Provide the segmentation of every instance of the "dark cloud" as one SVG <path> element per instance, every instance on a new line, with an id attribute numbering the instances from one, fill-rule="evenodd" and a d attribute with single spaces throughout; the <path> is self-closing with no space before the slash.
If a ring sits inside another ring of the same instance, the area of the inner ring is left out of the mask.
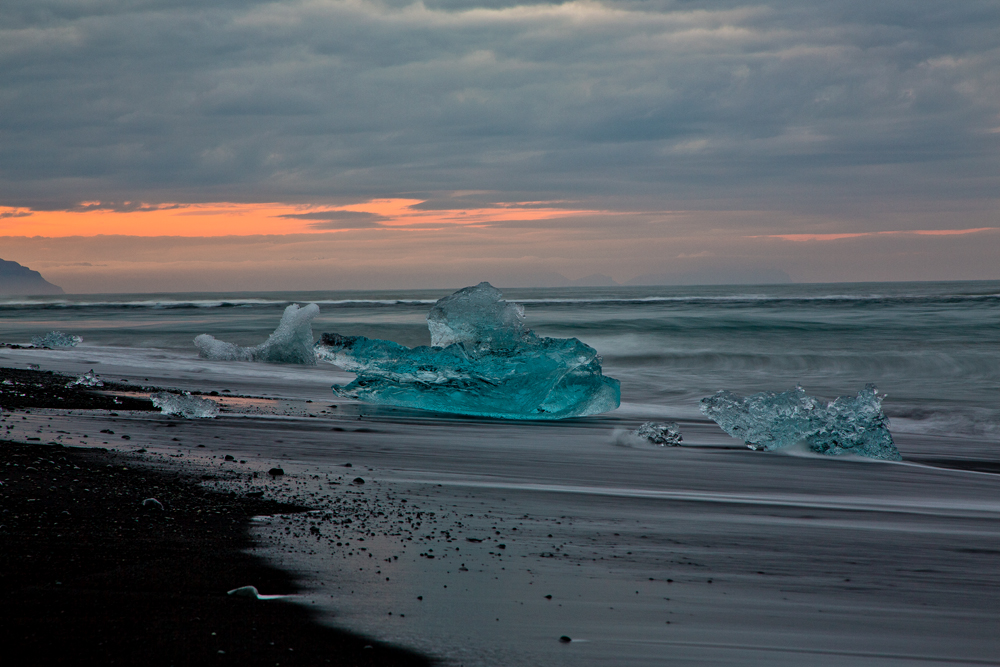
<path id="1" fill-rule="evenodd" d="M 765 2 L 663 0 L 520 5 L 506 0 L 453 0 L 362 2 L 256 2 L 7 0 L 0 13 L 0 204 L 56 208 L 77 202 L 292 201 L 488 189 L 493 194 L 473 197 L 432 196 L 424 209 L 451 210 L 511 200 L 586 199 L 632 210 L 702 206 L 846 211 L 877 203 L 994 201 L 1000 186 L 1000 5 L 992 0 L 943 3 L 938 0 L 777 0 Z M 318 225 L 347 224 L 347 218 L 316 218 Z"/>
<path id="2" fill-rule="evenodd" d="M 164 204 L 148 204 L 137 201 L 122 201 L 118 202 L 108 201 L 97 201 L 95 202 L 84 202 L 65 207 L 65 210 L 76 212 L 101 211 L 128 212 L 146 212 L 158 210 L 168 210 L 180 208 L 179 204 L 166 205 Z"/>
<path id="3" fill-rule="evenodd" d="M 381 227 L 380 221 L 389 220 L 384 216 L 367 212 L 338 210 L 340 211 L 323 211 L 298 214 L 287 214 L 276 217 L 291 219 L 315 221 L 309 225 L 311 229 L 333 231 L 338 230 L 363 229 Z"/>
<path id="4" fill-rule="evenodd" d="M 426 211 L 448 211 L 470 209 L 478 209 L 497 208 L 501 205 L 495 202 L 483 201 L 473 201 L 462 198 L 443 198 L 439 199 L 429 199 L 409 207 L 412 209 Z"/>
<path id="5" fill-rule="evenodd" d="M 382 227 L 378 223 L 367 220 L 350 220 L 338 221 L 315 222 L 308 225 L 310 229 L 329 231 L 359 229 L 365 229 Z"/>

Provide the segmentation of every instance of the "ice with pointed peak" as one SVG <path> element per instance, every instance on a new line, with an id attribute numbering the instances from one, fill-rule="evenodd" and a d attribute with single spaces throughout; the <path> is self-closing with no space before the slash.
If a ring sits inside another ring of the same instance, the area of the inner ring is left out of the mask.
<path id="1" fill-rule="evenodd" d="M 804 443 L 814 452 L 827 455 L 852 454 L 881 460 L 898 461 L 902 458 L 893 441 L 881 403 L 884 396 L 879 394 L 875 385 L 869 384 L 854 397 L 846 395 L 828 403 L 807 395 L 801 386 L 781 393 L 763 392 L 745 397 L 724 390 L 701 401 L 701 411 L 733 437 L 743 440 L 752 450 L 772 450 Z"/>
<path id="2" fill-rule="evenodd" d="M 154 405 L 159 408 L 164 415 L 177 415 L 188 419 L 199 418 L 215 418 L 219 413 L 219 406 L 215 401 L 190 395 L 189 393 L 177 394 L 166 392 L 159 392 L 151 395 L 150 399 Z"/>
<path id="3" fill-rule="evenodd" d="M 67 348 L 76 346 L 83 341 L 82 337 L 57 331 L 52 331 L 43 335 L 37 335 L 32 337 L 31 342 L 34 347 L 54 349 L 55 348 Z"/>
<path id="4" fill-rule="evenodd" d="M 431 346 L 443 348 L 459 342 L 477 348 L 508 348 L 527 340 L 531 332 L 524 328 L 524 309 L 520 304 L 504 301 L 501 291 L 486 281 L 478 285 L 464 288 L 437 301 L 427 315 L 427 322 L 431 337 Z"/>
<path id="5" fill-rule="evenodd" d="M 619 381 L 602 375 L 601 360 L 594 349 L 574 338 L 562 339 L 540 337 L 524 327 L 522 307 L 503 300 L 501 292 L 486 282 L 463 289 L 436 302 L 427 317 L 433 345 L 409 348 L 391 341 L 324 333 L 315 347 L 316 357 L 358 375 L 350 385 L 332 387 L 337 395 L 366 402 L 450 413 L 512 419 L 557 419 L 597 414 L 616 409 L 620 403 Z"/>
<path id="6" fill-rule="evenodd" d="M 81 386 L 84 387 L 99 387 L 104 386 L 104 384 L 93 371 L 93 369 L 84 374 L 79 376 L 74 380 L 66 384 L 67 387 Z"/>
<path id="7" fill-rule="evenodd" d="M 301 307 L 292 303 L 285 310 L 277 328 L 264 343 L 255 346 L 243 347 L 229 342 L 221 341 L 208 334 L 200 334 L 193 340 L 201 357 L 213 360 L 232 361 L 248 361 L 310 365 L 316 365 L 316 360 L 313 350 L 313 334 L 310 322 L 319 314 L 319 308 L 315 303 Z"/>

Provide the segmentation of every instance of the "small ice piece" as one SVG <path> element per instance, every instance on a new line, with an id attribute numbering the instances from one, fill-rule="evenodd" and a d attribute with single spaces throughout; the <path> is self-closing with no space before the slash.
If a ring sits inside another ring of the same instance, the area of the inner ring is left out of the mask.
<path id="1" fill-rule="evenodd" d="M 91 368 L 91 370 L 72 381 L 66 384 L 67 387 L 79 386 L 86 387 L 100 387 L 105 385 L 97 376 Z"/>
<path id="2" fill-rule="evenodd" d="M 285 310 L 277 328 L 264 343 L 255 346 L 243 347 L 232 343 L 221 341 L 208 334 L 200 334 L 193 340 L 201 357 L 214 360 L 233 361 L 249 361 L 311 365 L 317 364 L 313 349 L 313 334 L 310 321 L 319 314 L 319 307 L 315 304 L 309 304 L 303 307 L 291 303 Z"/>
<path id="3" fill-rule="evenodd" d="M 764 392 L 744 397 L 725 391 L 701 400 L 701 411 L 732 436 L 743 440 L 752 450 L 773 450 L 804 442 L 814 452 L 827 455 L 853 454 L 880 460 L 902 461 L 888 428 L 888 420 L 881 408 L 883 395 L 879 395 L 875 385 L 869 384 L 855 396 L 845 396 L 828 403 L 807 395 L 801 386 L 782 393 Z"/>
<path id="4" fill-rule="evenodd" d="M 142 507 L 148 509 L 163 510 L 164 508 L 162 504 L 158 499 L 154 498 L 147 498 L 142 501 Z"/>
<path id="5" fill-rule="evenodd" d="M 167 392 L 158 392 L 150 396 L 152 403 L 161 410 L 162 414 L 169 415 L 177 415 L 187 418 L 213 418 L 219 414 L 219 405 L 214 401 L 193 396 L 186 392 L 182 394 L 175 394 Z"/>
<path id="6" fill-rule="evenodd" d="M 62 348 L 75 347 L 84 340 L 80 336 L 68 334 L 58 331 L 52 331 L 46 334 L 32 337 L 31 342 L 33 346 L 43 348 Z"/>
<path id="7" fill-rule="evenodd" d="M 647 422 L 642 424 L 639 428 L 632 432 L 635 437 L 643 439 L 653 444 L 664 446 L 677 446 L 682 442 L 682 438 L 678 425 L 674 422 L 659 423 L 655 422 Z"/>
<path id="8" fill-rule="evenodd" d="M 333 386 L 336 395 L 366 402 L 450 413 L 513 419 L 556 419 L 597 414 L 616 409 L 620 402 L 620 382 L 602 375 L 601 360 L 594 349 L 575 339 L 541 338 L 523 326 L 523 308 L 503 300 L 501 292 L 486 282 L 463 289 L 436 302 L 427 317 L 433 345 L 411 348 L 389 341 L 325 333 L 315 347 L 316 357 L 358 375 L 347 387 Z"/>
<path id="9" fill-rule="evenodd" d="M 228 595 L 240 597 L 247 597 L 257 599 L 259 598 L 259 593 L 255 586 L 244 586 L 228 591 Z"/>
<path id="10" fill-rule="evenodd" d="M 240 587 L 229 591 L 226 594 L 237 597 L 244 597 L 261 600 L 276 599 L 286 597 L 285 595 L 261 595 L 254 585 Z"/>

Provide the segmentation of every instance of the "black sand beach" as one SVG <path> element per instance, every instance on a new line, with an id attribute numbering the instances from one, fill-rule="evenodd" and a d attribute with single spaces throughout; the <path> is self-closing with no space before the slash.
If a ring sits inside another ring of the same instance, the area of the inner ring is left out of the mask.
<path id="1" fill-rule="evenodd" d="M 101 448 L 81 448 L 0 440 L 0 545 L 0 637 L 6 656 L 4 664 L 124 664 L 361 665 L 412 666 L 432 664 L 422 656 L 318 624 L 307 608 L 281 600 L 259 600 L 226 595 L 229 590 L 253 584 L 262 594 L 294 594 L 298 589 L 292 577 L 246 552 L 252 545 L 248 527 L 252 516 L 296 512 L 304 508 L 264 498 L 204 489 L 198 471 L 177 466 L 153 468 L 138 456 Z M 17 381 L 17 401 L 9 390 L 2 399 L 7 421 L 20 418 L 10 408 L 28 409 L 57 403 L 64 409 L 108 408 L 108 396 L 66 386 L 69 377 L 44 372 L 0 369 L 1 380 Z"/>
<path id="2" fill-rule="evenodd" d="M 7 526 L 5 596 L 3 641 L 33 658 L 43 650 L 105 663 L 183 664 L 238 659 L 249 664 L 337 664 L 427 664 L 431 660 L 393 652 L 364 637 L 421 652 L 450 667 L 730 665 L 734 667 L 889 667 L 900 664 L 997 665 L 997 476 L 976 471 L 998 462 L 989 441 L 904 434 L 897 440 L 905 462 L 889 463 L 749 451 L 707 421 L 681 420 L 681 447 L 624 447 L 614 442 L 616 429 L 635 427 L 636 412 L 549 424 L 459 419 L 329 400 L 330 383 L 343 381 L 330 369 L 192 359 L 182 353 L 80 346 L 71 350 L 0 349 L 7 367 L 43 366 L 40 372 L 11 371 L 0 390 L 22 401 L 0 420 L 7 446 L 1 523 Z M 218 417 L 194 420 L 143 409 L 123 409 L 114 399 L 145 397 L 158 390 L 197 392 L 219 403 Z M 271 595 L 297 591 L 292 601 L 232 599 L 225 592 L 247 584 Z M 96 392 L 64 385 L 92 368 L 107 385 Z M 73 392 L 92 393 L 112 403 L 85 410 Z M 33 407 L 30 396 L 63 396 L 56 407 Z M 151 496 L 163 503 L 166 512 L 141 507 Z M 250 517 L 290 509 L 291 504 L 310 512 Z M 359 639 L 323 629 L 323 625 L 354 633 Z M 103 488 L 103 500 L 82 498 Z"/>

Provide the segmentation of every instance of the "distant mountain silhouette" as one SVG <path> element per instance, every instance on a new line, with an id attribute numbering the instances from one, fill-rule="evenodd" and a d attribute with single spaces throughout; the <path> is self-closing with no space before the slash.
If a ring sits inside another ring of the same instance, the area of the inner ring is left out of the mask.
<path id="1" fill-rule="evenodd" d="M 13 261 L 0 260 L 0 295 L 33 295 L 64 294 L 63 289 L 46 281 L 39 272 L 32 270 Z"/>
<path id="2" fill-rule="evenodd" d="M 704 269 L 688 272 L 669 273 L 642 275 L 628 281 L 627 285 L 740 285 L 765 284 L 786 284 L 792 282 L 791 278 L 786 272 L 779 269 L 731 268 Z"/>
<path id="3" fill-rule="evenodd" d="M 610 277 L 604 274 L 594 274 L 585 277 L 573 280 L 567 279 L 568 286 L 595 287 L 611 287 L 620 285 Z"/>

